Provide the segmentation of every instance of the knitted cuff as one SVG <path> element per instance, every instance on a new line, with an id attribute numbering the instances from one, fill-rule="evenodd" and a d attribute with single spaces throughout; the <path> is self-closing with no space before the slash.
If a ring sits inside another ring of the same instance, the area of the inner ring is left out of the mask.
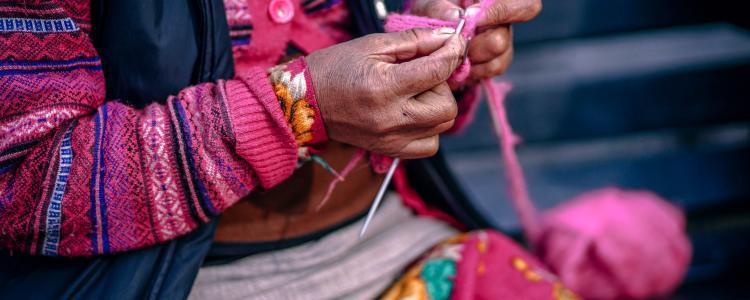
<path id="1" fill-rule="evenodd" d="M 286 64 L 281 65 L 274 67 L 270 70 L 270 77 L 274 91 L 277 97 L 285 118 L 291 128 L 298 146 L 304 146 L 317 144 L 327 141 L 328 137 L 323 122 L 319 107 L 316 100 L 313 84 L 304 57 L 299 57 Z"/>
<path id="2" fill-rule="evenodd" d="M 295 169 L 297 160 L 297 146 L 291 131 L 288 127 L 269 82 L 265 70 L 258 68 L 252 68 L 234 80 L 226 80 L 227 104 L 236 142 L 235 149 L 238 155 L 244 159 L 250 164 L 264 188 L 272 187 L 289 177 Z"/>

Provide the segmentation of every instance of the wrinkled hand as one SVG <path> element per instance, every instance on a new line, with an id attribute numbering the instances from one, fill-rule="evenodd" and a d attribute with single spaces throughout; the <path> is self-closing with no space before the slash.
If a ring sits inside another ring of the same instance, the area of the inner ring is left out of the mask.
<path id="1" fill-rule="evenodd" d="M 394 157 L 417 158 L 433 155 L 438 149 L 438 134 L 452 127 L 457 111 L 456 103 L 446 81 L 460 63 L 467 43 L 450 29 L 444 30 L 415 29 L 402 32 L 369 35 L 314 52 L 306 58 L 314 86 L 317 99 L 330 139 Z"/>
<path id="2" fill-rule="evenodd" d="M 495 0 L 493 5 L 486 11 L 484 15 L 477 23 L 478 34 L 471 40 L 469 45 L 468 56 L 472 65 L 469 82 L 500 75 L 506 71 L 512 60 L 513 56 L 512 33 L 511 24 L 521 22 L 529 21 L 538 15 L 542 8 L 541 0 Z M 462 9 L 458 4 L 460 0 L 414 0 L 411 13 L 417 15 L 446 20 L 457 20 Z M 479 5 L 475 4 L 464 9 L 466 17 L 477 14 Z"/>

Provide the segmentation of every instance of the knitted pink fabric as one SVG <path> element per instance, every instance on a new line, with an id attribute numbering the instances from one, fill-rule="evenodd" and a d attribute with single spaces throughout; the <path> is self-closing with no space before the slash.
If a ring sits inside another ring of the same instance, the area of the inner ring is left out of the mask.
<path id="1" fill-rule="evenodd" d="M 454 21 L 447 21 L 411 15 L 393 14 L 389 14 L 386 18 L 384 28 L 386 32 L 395 32 L 415 28 L 437 28 L 446 27 L 455 28 L 458 24 Z M 461 34 L 465 39 L 469 40 L 475 36 L 475 29 L 478 21 L 484 14 L 488 7 L 493 4 L 494 0 L 480 0 L 479 12 L 473 16 L 466 16 L 464 27 Z M 449 79 L 449 83 L 463 83 L 468 77 L 470 73 L 471 63 L 467 57 L 462 64 L 454 72 Z"/>

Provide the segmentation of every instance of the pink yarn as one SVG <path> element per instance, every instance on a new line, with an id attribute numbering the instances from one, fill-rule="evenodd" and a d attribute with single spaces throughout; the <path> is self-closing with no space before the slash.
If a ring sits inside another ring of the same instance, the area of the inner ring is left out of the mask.
<path id="1" fill-rule="evenodd" d="M 329 185 L 326 193 L 323 199 L 318 205 L 315 210 L 317 211 L 321 209 L 327 202 L 330 198 L 334 189 L 340 182 L 344 181 L 344 178 L 355 168 L 357 164 L 365 155 L 366 151 L 360 148 L 355 153 L 347 164 L 342 170 L 338 176 L 334 178 L 332 182 Z"/>
<path id="2" fill-rule="evenodd" d="M 458 24 L 453 21 L 447 21 L 411 15 L 405 15 L 392 13 L 387 16 L 384 25 L 384 30 L 387 32 L 395 32 L 402 31 L 414 28 L 440 28 L 444 27 L 455 28 Z"/>
<path id="3" fill-rule="evenodd" d="M 538 223 L 536 215 L 536 211 L 529 197 L 523 172 L 516 155 L 514 148 L 517 143 L 519 143 L 519 139 L 513 132 L 509 124 L 504 104 L 505 95 L 510 91 L 511 85 L 505 82 L 495 83 L 490 79 L 480 82 L 487 93 L 487 98 L 495 131 L 501 147 L 501 152 L 505 166 L 506 174 L 506 178 L 510 184 L 510 194 L 515 208 L 527 237 L 536 237 L 538 233 Z"/>
<path id="4" fill-rule="evenodd" d="M 548 212 L 542 220 L 538 220 L 536 210 L 528 194 L 525 179 L 514 149 L 519 140 L 510 127 L 503 103 L 505 95 L 511 88 L 508 83 L 495 83 L 486 79 L 481 83 L 487 93 L 488 103 L 501 147 L 512 203 L 517 212 L 526 237 L 546 264 L 556 271 L 565 285 L 587 299 L 646 298 L 663 295 L 675 288 L 681 281 L 690 262 L 691 246 L 684 230 L 684 217 L 679 210 L 653 193 L 640 191 L 625 191 L 609 188 L 586 193 Z"/>
<path id="5" fill-rule="evenodd" d="M 458 24 L 454 21 L 447 21 L 411 15 L 393 14 L 389 14 L 386 18 L 384 28 L 386 32 L 394 32 L 406 30 L 414 28 L 430 28 L 435 29 L 443 27 L 455 28 Z M 477 23 L 489 6 L 493 4 L 493 0 L 480 0 L 480 11 L 475 15 L 466 17 L 464 27 L 461 34 L 465 39 L 469 40 L 474 37 Z M 470 74 L 471 65 L 468 57 L 451 75 L 448 81 L 452 84 L 459 84 L 464 82 Z M 467 3 L 472 1 L 463 1 Z"/>
<path id="6" fill-rule="evenodd" d="M 539 255 L 560 277 L 567 287 L 575 291 L 585 298 L 598 299 L 634 298 L 639 299 L 665 295 L 674 289 L 681 281 L 689 265 L 691 254 L 691 244 L 684 232 L 685 220 L 682 212 L 652 192 L 646 191 L 627 191 L 614 188 L 605 188 L 584 193 L 545 214 L 541 227 L 541 234 L 535 242 Z"/>
<path id="7" fill-rule="evenodd" d="M 510 84 L 493 82 L 490 78 L 480 82 L 487 94 L 487 99 L 502 152 L 511 199 L 527 239 L 548 265 L 557 272 L 564 283 L 584 298 L 606 299 L 627 298 L 647 298 L 666 294 L 678 285 L 686 272 L 691 257 L 691 246 L 684 230 L 685 222 L 681 211 L 652 193 L 640 191 L 626 191 L 610 188 L 586 193 L 545 214 L 542 220 L 538 219 L 536 209 L 528 194 L 525 179 L 514 149 L 519 140 L 510 127 L 504 106 L 504 96 L 510 89 Z M 437 20 L 405 15 L 391 15 L 386 20 L 386 31 L 396 31 L 419 27 L 436 28 L 456 25 Z M 477 22 L 492 0 L 481 0 L 480 13 L 472 18 L 467 16 L 463 34 L 467 39 L 473 36 Z M 462 82 L 470 73 L 470 64 L 467 59 L 451 76 L 451 81 Z"/>
<path id="8" fill-rule="evenodd" d="M 626 191 L 610 188 L 588 192 L 546 213 L 540 221 L 537 217 L 537 212 L 529 196 L 523 173 L 514 149 L 519 140 L 510 127 L 504 106 L 504 98 L 511 86 L 506 83 L 496 83 L 486 79 L 481 83 L 487 94 L 488 103 L 500 144 L 512 203 L 518 215 L 526 237 L 545 263 L 558 274 L 566 286 L 585 298 L 595 299 L 646 298 L 663 295 L 674 289 L 681 281 L 690 262 L 691 246 L 685 231 L 685 221 L 681 211 L 651 192 L 639 191 Z"/>

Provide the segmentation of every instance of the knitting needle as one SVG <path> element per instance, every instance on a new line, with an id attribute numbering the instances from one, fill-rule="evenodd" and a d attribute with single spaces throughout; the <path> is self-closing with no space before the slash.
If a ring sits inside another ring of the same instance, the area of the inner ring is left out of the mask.
<path id="1" fill-rule="evenodd" d="M 359 233 L 359 239 L 361 239 L 365 233 L 372 219 L 384 196 L 386 190 L 390 182 L 398 164 L 399 164 L 400 158 L 395 158 L 392 162 L 380 187 L 368 212 L 367 216 L 361 229 Z"/>
<path id="2" fill-rule="evenodd" d="M 380 187 L 375 197 L 371 206 L 368 211 L 368 213 L 359 233 L 358 239 L 361 239 L 365 233 L 371 221 L 385 194 L 385 192 L 399 163 L 400 159 L 396 157 L 392 162 Z M 460 34 L 463 29 L 465 22 L 462 11 L 460 14 L 460 19 L 458 24 L 456 28 L 456 34 Z"/>
<path id="3" fill-rule="evenodd" d="M 465 24 L 465 18 L 463 17 L 463 13 L 464 12 L 460 11 L 460 17 L 459 22 L 455 31 L 455 34 L 460 34 L 463 29 L 463 28 Z"/>

